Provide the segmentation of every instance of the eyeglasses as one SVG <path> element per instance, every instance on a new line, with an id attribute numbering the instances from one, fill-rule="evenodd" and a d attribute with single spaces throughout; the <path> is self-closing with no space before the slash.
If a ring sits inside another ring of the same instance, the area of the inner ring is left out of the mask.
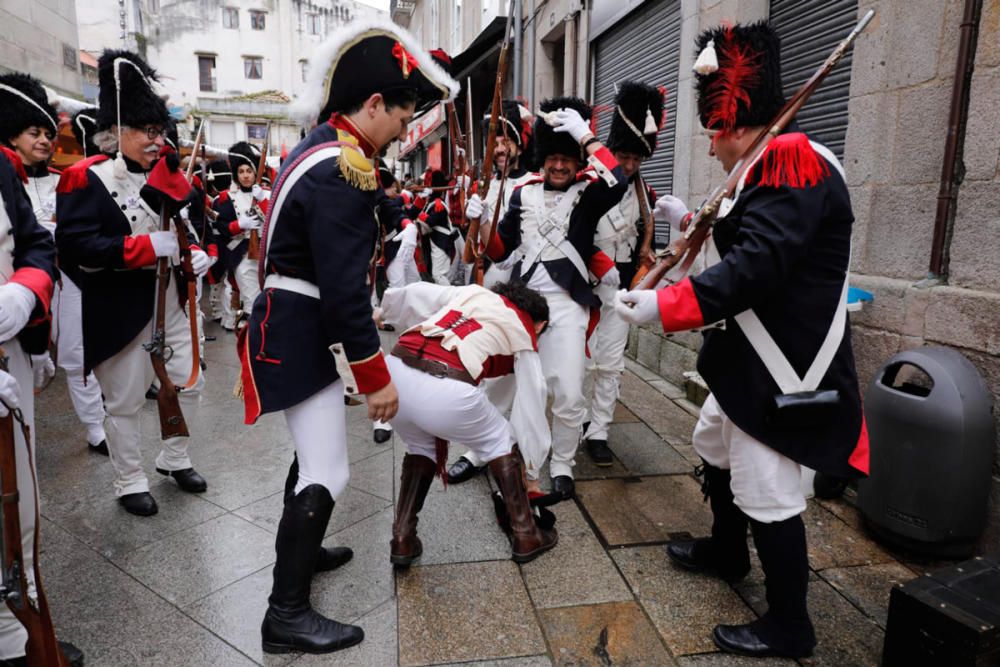
<path id="1" fill-rule="evenodd" d="M 149 140 L 154 140 L 158 137 L 162 136 L 165 137 L 167 132 L 166 128 L 152 125 L 141 127 L 132 127 L 131 129 L 144 133 Z"/>

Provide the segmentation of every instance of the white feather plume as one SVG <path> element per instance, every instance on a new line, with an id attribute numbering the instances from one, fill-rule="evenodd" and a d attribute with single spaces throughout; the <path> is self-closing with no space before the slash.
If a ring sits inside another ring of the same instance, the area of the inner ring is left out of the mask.
<path id="1" fill-rule="evenodd" d="M 308 126 L 316 121 L 327 100 L 327 93 L 324 89 L 325 78 L 334 59 L 346 45 L 368 31 L 382 31 L 394 35 L 407 51 L 415 57 L 424 75 L 448 88 L 449 92 L 448 101 L 454 100 L 460 90 L 460 85 L 447 74 L 433 59 L 408 30 L 390 21 L 389 20 L 354 21 L 335 31 L 315 49 L 310 58 L 305 90 L 289 107 L 289 116 Z"/>
<path id="2" fill-rule="evenodd" d="M 96 106 L 83 101 L 63 96 L 51 88 L 46 86 L 45 89 L 49 104 L 56 108 L 57 111 L 64 112 L 71 116 L 84 109 Z"/>

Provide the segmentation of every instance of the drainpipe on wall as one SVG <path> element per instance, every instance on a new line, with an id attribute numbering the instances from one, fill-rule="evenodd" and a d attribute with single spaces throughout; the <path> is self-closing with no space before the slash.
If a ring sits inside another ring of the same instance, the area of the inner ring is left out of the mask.
<path id="1" fill-rule="evenodd" d="M 966 0 L 960 29 L 961 33 L 949 115 L 948 126 L 934 229 L 929 270 L 933 277 L 946 279 L 950 257 L 948 252 L 953 231 L 959 185 L 964 177 L 964 166 L 962 158 L 968 113 L 971 83 L 983 0 Z"/>
<path id="2" fill-rule="evenodd" d="M 576 96 L 576 54 L 577 50 L 576 43 L 576 12 L 566 15 L 565 21 L 564 43 L 563 94 L 567 96 Z"/>
<path id="3" fill-rule="evenodd" d="M 513 6 L 514 16 L 513 22 L 514 26 L 513 49 L 514 47 L 513 72 L 513 97 L 519 97 L 522 93 L 521 89 L 522 75 L 522 29 L 522 5 L 521 0 L 514 0 Z"/>
<path id="4" fill-rule="evenodd" d="M 534 113 L 535 97 L 535 52 L 537 47 L 536 40 L 536 26 L 535 0 L 529 0 L 529 19 L 527 65 L 528 82 L 526 87 L 525 96 L 528 102 L 528 106 Z"/>

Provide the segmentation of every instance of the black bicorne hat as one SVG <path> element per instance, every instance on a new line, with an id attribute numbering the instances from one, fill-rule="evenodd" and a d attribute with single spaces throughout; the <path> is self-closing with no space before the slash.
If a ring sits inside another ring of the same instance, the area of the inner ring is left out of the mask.
<path id="1" fill-rule="evenodd" d="M 560 154 L 582 158 L 582 149 L 579 143 L 566 132 L 557 133 L 543 118 L 543 114 L 560 109 L 575 109 L 585 121 L 590 121 L 593 109 L 583 100 L 575 97 L 557 97 L 544 100 L 540 106 L 540 112 L 534 124 L 534 130 L 533 134 L 536 160 L 539 165 L 543 163 L 546 157 L 555 154 Z"/>
<path id="2" fill-rule="evenodd" d="M 46 90 L 38 80 L 27 74 L 14 72 L 0 76 L 0 142 L 5 142 L 32 126 L 39 126 L 50 130 L 55 134 L 58 130 L 58 116 L 55 108 L 50 104 Z"/>
<path id="3" fill-rule="evenodd" d="M 696 40 L 697 61 L 694 66 L 695 73 L 698 111 L 701 123 L 706 129 L 728 131 L 738 127 L 762 126 L 769 124 L 785 104 L 781 78 L 780 55 L 780 37 L 765 21 L 744 25 L 722 26 L 703 32 Z"/>
<path id="4" fill-rule="evenodd" d="M 383 159 L 379 159 L 378 175 L 380 186 L 384 189 L 391 187 L 396 182 L 396 178 Z"/>
<path id="5" fill-rule="evenodd" d="M 229 161 L 224 159 L 215 159 L 207 165 L 205 179 L 206 185 L 210 185 L 220 192 L 228 190 L 232 182 L 232 173 L 230 167 Z"/>
<path id="6" fill-rule="evenodd" d="M 664 103 L 663 93 L 658 89 L 643 83 L 627 81 L 620 84 L 612 112 L 612 116 L 607 145 L 610 150 L 636 154 L 647 158 L 651 156 L 657 145 L 657 134 L 662 126 Z"/>
<path id="7" fill-rule="evenodd" d="M 97 131 L 97 119 L 98 107 L 89 107 L 76 112 L 72 117 L 70 125 L 74 136 L 83 149 L 85 158 L 95 155 L 100 152 L 98 148 L 94 143 L 93 138 Z"/>
<path id="8" fill-rule="evenodd" d="M 244 141 L 236 143 L 229 147 L 229 164 L 232 175 L 235 178 L 241 165 L 250 165 L 256 174 L 260 158 L 260 151 L 256 146 Z"/>
<path id="9" fill-rule="evenodd" d="M 533 118 L 528 110 L 516 100 L 502 100 L 501 105 L 501 114 L 498 127 L 498 136 L 504 136 L 514 141 L 522 151 L 529 141 L 532 131 L 531 121 Z M 484 142 L 488 134 L 491 115 L 487 113 L 484 117 L 482 123 L 482 131 Z"/>
<path id="10" fill-rule="evenodd" d="M 305 91 L 292 106 L 291 114 L 306 123 L 324 120 L 333 112 L 350 109 L 374 94 L 411 89 L 417 94 L 417 114 L 426 111 L 438 102 L 454 99 L 460 87 L 432 56 L 402 26 L 381 20 L 367 22 L 355 21 L 334 32 L 313 52 Z"/>
<path id="11" fill-rule="evenodd" d="M 106 130 L 116 124 L 120 126 L 138 127 L 151 124 L 166 125 L 169 119 L 169 115 L 166 104 L 153 87 L 157 80 L 156 72 L 137 54 L 123 50 L 104 50 L 98 62 L 99 95 L 98 130 Z"/>

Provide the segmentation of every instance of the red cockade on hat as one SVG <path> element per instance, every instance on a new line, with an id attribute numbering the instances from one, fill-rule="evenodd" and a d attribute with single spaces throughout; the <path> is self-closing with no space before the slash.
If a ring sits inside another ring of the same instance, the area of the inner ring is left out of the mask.
<path id="1" fill-rule="evenodd" d="M 392 54 L 400 63 L 400 67 L 404 78 L 408 78 L 411 71 L 419 68 L 419 64 L 415 57 L 411 54 L 403 47 L 402 43 L 397 41 L 393 47 Z"/>

